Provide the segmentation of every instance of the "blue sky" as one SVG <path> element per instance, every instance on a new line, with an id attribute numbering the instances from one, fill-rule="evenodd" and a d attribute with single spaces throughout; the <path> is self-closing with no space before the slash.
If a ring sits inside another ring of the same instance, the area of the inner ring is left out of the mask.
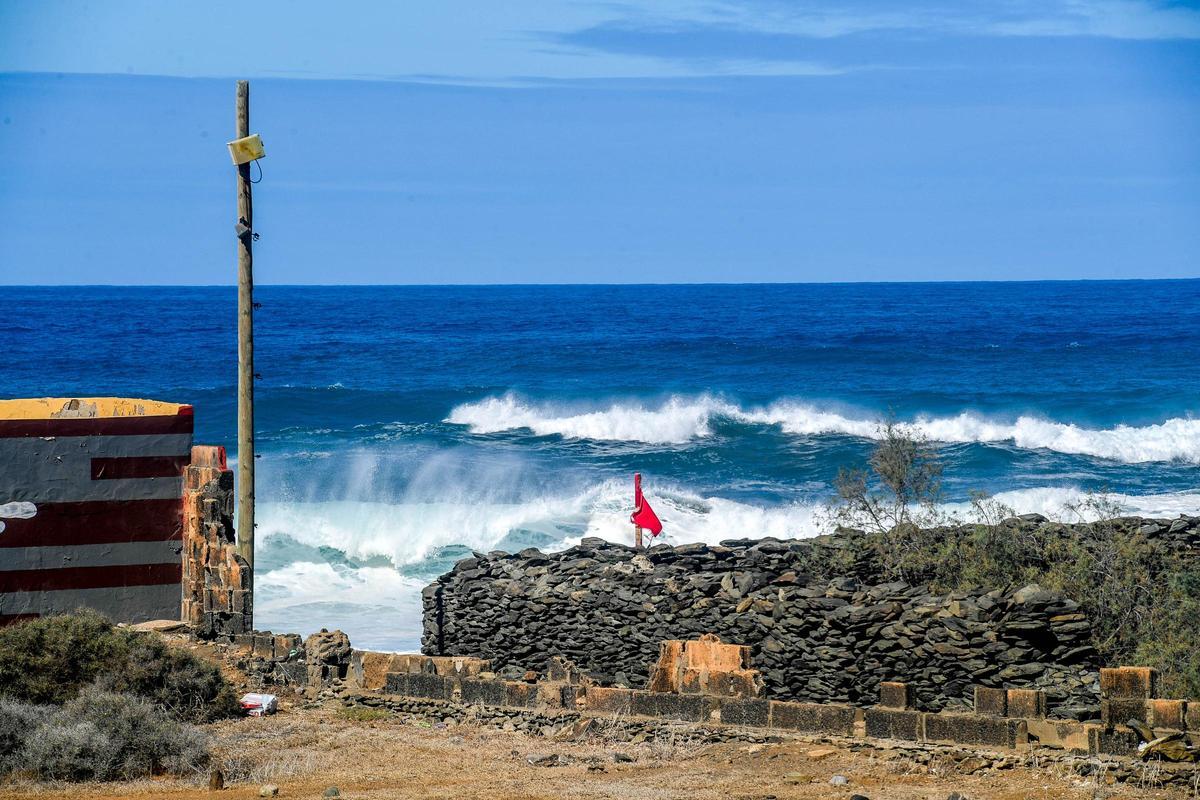
<path id="1" fill-rule="evenodd" d="M 232 136 L 233 78 L 252 78 L 252 126 L 267 142 L 263 182 L 255 188 L 257 281 L 264 283 L 684 282 L 1192 277 L 1200 263 L 1200 5 L 1146 0 L 1014 0 L 1010 2 L 780 2 L 769 0 L 631 2 L 361 3 L 341 12 L 327 2 L 0 2 L 0 283 L 228 283 L 234 279 L 233 175 L 223 143 Z"/>

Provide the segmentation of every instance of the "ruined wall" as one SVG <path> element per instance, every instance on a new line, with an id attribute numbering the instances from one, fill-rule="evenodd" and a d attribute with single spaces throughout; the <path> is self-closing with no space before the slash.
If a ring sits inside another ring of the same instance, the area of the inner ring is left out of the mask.
<path id="1" fill-rule="evenodd" d="M 0 401 L 0 623 L 90 606 L 118 621 L 137 622 L 153 619 L 178 619 L 180 614 L 182 470 L 189 461 L 193 429 L 192 406 L 117 398 L 43 398 Z"/>
<path id="2" fill-rule="evenodd" d="M 878 582 L 839 556 L 837 541 L 733 541 L 718 545 L 658 546 L 642 553 L 590 537 L 577 547 L 551 555 L 532 550 L 467 558 L 424 591 L 424 653 L 490 659 L 495 668 L 543 669 L 551 656 L 563 656 L 609 681 L 623 674 L 634 686 L 643 686 L 661 640 L 694 638 L 712 632 L 726 642 L 749 645 L 770 698 L 869 705 L 878 697 L 880 681 L 907 681 L 920 708 L 928 710 L 970 706 L 974 686 L 1041 688 L 1057 717 L 1096 717 L 1097 659 L 1089 643 L 1090 626 L 1073 601 L 1036 588 L 934 597 L 924 587 Z M 856 577 L 826 577 L 834 567 Z"/>
<path id="3" fill-rule="evenodd" d="M 192 449 L 191 463 L 184 471 L 182 572 L 182 617 L 201 636 L 231 635 L 247 633 L 253 629 L 251 570 L 243 558 L 237 554 L 233 522 L 234 504 L 234 474 L 227 468 L 225 451 L 223 447 L 197 446 Z"/>

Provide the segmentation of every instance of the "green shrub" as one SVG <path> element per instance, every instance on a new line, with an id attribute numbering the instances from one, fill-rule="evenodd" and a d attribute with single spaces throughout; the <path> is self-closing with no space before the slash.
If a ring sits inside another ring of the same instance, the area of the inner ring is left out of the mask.
<path id="1" fill-rule="evenodd" d="M 77 696 L 84 687 L 96 683 L 109 691 L 139 695 L 182 719 L 199 722 L 235 715 L 240 711 L 236 695 L 215 666 L 185 650 L 172 646 L 156 635 L 116 627 L 94 611 L 82 610 L 74 614 L 39 618 L 0 629 L 0 695 L 35 704 L 63 705 Z"/>
<path id="2" fill-rule="evenodd" d="M 868 562 L 864 572 L 883 578 L 928 584 L 934 591 L 947 593 L 981 587 L 1004 588 L 1036 583 L 1078 601 L 1092 626 L 1091 639 L 1103 663 L 1148 665 L 1160 671 L 1162 689 L 1177 697 L 1200 697 L 1200 558 L 1140 534 L 1140 520 L 1120 517 L 1121 509 L 1098 494 L 1063 510 L 1081 521 L 1075 524 L 1023 522 L 1012 518 L 1013 511 L 980 494 L 972 498 L 974 524 L 950 518 L 935 509 L 940 465 L 928 442 L 894 423 L 885 423 L 868 469 L 841 470 L 836 482 L 841 504 L 832 509 L 832 520 L 864 529 L 843 537 Z M 846 559 L 860 564 L 864 559 Z"/>
<path id="3" fill-rule="evenodd" d="M 193 774 L 206 767 L 210 759 L 208 738 L 194 726 L 178 721 L 143 698 L 111 693 L 95 687 L 88 687 L 60 708 L 49 706 L 31 706 L 7 702 L 0 718 L 6 713 L 12 718 L 37 719 L 37 723 L 26 727 L 26 734 L 16 747 L 2 755 L 5 771 L 43 779 L 74 781 L 134 779 L 165 773 L 178 775 Z"/>

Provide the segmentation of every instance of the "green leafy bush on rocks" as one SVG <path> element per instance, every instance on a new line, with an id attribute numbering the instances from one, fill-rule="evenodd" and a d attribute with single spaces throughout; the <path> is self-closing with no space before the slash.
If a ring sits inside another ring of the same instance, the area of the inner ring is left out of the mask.
<path id="1" fill-rule="evenodd" d="M 880 425 L 880 439 L 866 469 L 842 470 L 836 481 L 840 500 L 831 510 L 831 518 L 846 527 L 841 533 L 844 565 L 885 578 L 929 585 L 935 592 L 954 592 L 983 587 L 1011 587 L 1035 583 L 1076 600 L 1092 625 L 1092 643 L 1105 663 L 1151 666 L 1160 671 L 1160 688 L 1174 697 L 1200 698 L 1200 568 L 1200 531 L 1191 520 L 1150 520 L 1122 516 L 1124 510 L 1098 493 L 1061 510 L 1073 523 L 1051 521 L 1040 515 L 1014 516 L 1013 511 L 983 495 L 974 496 L 972 520 L 954 519 L 938 506 L 942 468 L 935 450 L 920 434 L 889 421 Z"/>
<path id="2" fill-rule="evenodd" d="M 74 614 L 39 618 L 0 629 L 0 696 L 36 705 L 63 705 L 76 698 L 85 687 L 96 684 L 109 691 L 140 696 L 180 720 L 203 722 L 238 714 L 237 697 L 216 666 L 181 648 L 173 647 L 158 636 L 116 627 L 96 612 L 82 610 Z"/>

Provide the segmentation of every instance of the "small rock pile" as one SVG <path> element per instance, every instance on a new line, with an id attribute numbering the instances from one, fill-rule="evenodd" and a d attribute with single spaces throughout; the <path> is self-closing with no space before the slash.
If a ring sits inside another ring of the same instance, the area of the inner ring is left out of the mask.
<path id="1" fill-rule="evenodd" d="M 871 564 L 848 562 L 834 536 L 817 540 L 736 540 L 710 545 L 657 546 L 642 552 L 592 537 L 563 552 L 547 554 L 531 548 L 516 554 L 497 552 L 465 559 L 423 592 L 426 655 L 468 655 L 492 660 L 493 668 L 543 669 L 552 656 L 568 657 L 604 684 L 627 678 L 632 685 L 643 686 L 661 641 L 716 634 L 725 642 L 750 645 L 753 665 L 762 672 L 767 696 L 775 699 L 874 705 L 881 681 L 905 681 L 913 688 L 918 706 L 928 711 L 970 706 L 973 685 L 1045 689 L 1053 715 L 1085 719 L 1097 715 L 1098 659 L 1089 642 L 1090 625 L 1075 602 L 1038 587 L 936 596 L 923 586 L 873 580 Z"/>

